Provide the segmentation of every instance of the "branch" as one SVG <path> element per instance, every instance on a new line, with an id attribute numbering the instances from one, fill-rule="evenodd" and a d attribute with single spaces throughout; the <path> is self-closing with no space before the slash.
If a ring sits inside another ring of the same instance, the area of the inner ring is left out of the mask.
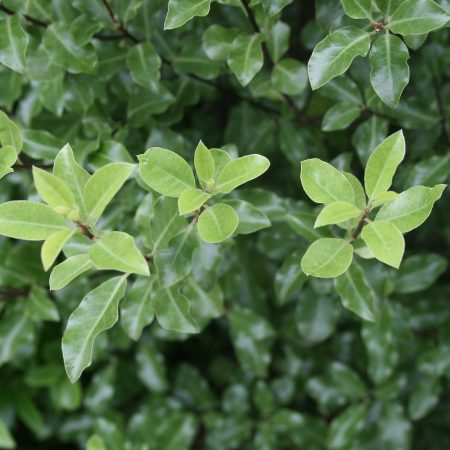
<path id="1" fill-rule="evenodd" d="M 26 20 L 35 25 L 39 26 L 43 28 L 48 28 L 49 24 L 40 20 L 30 16 L 27 14 L 22 14 L 22 15 Z M 0 11 L 2 11 L 8 15 L 14 15 L 17 13 L 16 12 L 12 10 L 1 4 L 0 5 Z"/>
<path id="2" fill-rule="evenodd" d="M 132 42 L 136 43 L 140 42 L 138 38 L 137 38 L 128 31 L 122 22 L 117 19 L 108 1 L 109 0 L 103 0 L 103 3 L 107 11 L 112 23 L 114 27 L 115 28 L 121 32 L 123 36 L 129 38 Z"/>

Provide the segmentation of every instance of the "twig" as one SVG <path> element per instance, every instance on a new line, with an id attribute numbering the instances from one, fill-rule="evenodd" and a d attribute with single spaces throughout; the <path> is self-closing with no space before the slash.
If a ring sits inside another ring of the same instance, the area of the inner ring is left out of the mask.
<path id="1" fill-rule="evenodd" d="M 32 23 L 43 28 L 48 28 L 49 24 L 26 14 L 22 14 L 25 19 L 31 23 Z M 16 12 L 10 9 L 5 6 L 0 4 L 0 10 L 9 15 L 14 15 L 17 13 Z"/>
<path id="2" fill-rule="evenodd" d="M 113 25 L 113 26 L 123 34 L 123 36 L 129 38 L 132 42 L 136 43 L 140 42 L 138 38 L 137 38 L 129 32 L 122 22 L 117 19 L 108 1 L 109 0 L 103 0 L 103 3 L 107 11 Z"/>

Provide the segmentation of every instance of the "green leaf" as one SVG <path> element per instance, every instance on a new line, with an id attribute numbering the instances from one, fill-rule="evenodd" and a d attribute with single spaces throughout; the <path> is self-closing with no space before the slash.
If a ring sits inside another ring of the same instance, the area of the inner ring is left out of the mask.
<path id="1" fill-rule="evenodd" d="M 14 439 L 10 433 L 4 422 L 0 419 L 0 447 L 4 449 L 14 449 L 16 448 L 16 444 Z"/>
<path id="2" fill-rule="evenodd" d="M 123 232 L 114 231 L 105 235 L 100 239 L 96 241 L 89 251 L 89 257 L 94 265 L 99 269 L 106 270 L 115 270 L 127 273 L 134 273 L 146 276 L 149 276 L 149 271 L 148 264 L 144 257 L 139 250 L 136 245 L 133 237 L 128 234 Z"/>
<path id="3" fill-rule="evenodd" d="M 225 193 L 229 193 L 237 187 L 245 183 L 258 177 L 268 170 L 270 163 L 268 159 L 261 155 L 253 154 L 255 155 L 247 155 L 234 160 L 229 161 L 222 169 L 217 179 L 216 187 L 219 192 Z"/>
<path id="4" fill-rule="evenodd" d="M 66 216 L 73 220 L 78 220 L 78 208 L 75 203 L 75 198 L 72 192 L 66 184 L 58 177 L 37 167 L 33 167 L 33 177 L 36 189 L 43 200 L 57 212 Z"/>
<path id="5" fill-rule="evenodd" d="M 89 219 L 94 225 L 100 217 L 106 207 L 117 193 L 134 170 L 135 165 L 127 163 L 110 163 L 97 170 L 88 180 L 84 188 L 83 195 Z"/>
<path id="6" fill-rule="evenodd" d="M 337 277 L 347 271 L 352 261 L 353 255 L 353 248 L 348 242 L 341 239 L 331 238 L 321 238 L 309 246 L 301 261 L 301 267 L 304 273 L 308 275 L 320 278 L 332 278 Z"/>
<path id="7" fill-rule="evenodd" d="M 74 195 L 76 203 L 80 210 L 80 218 L 83 222 L 87 217 L 87 213 L 83 193 L 84 188 L 89 178 L 88 172 L 83 169 L 75 160 L 72 148 L 67 143 L 58 154 L 55 159 L 53 173 L 67 185 Z"/>
<path id="8" fill-rule="evenodd" d="M 352 137 L 352 143 L 356 150 L 363 166 L 366 165 L 372 151 L 378 145 L 386 138 L 388 130 L 388 123 L 385 119 L 381 119 L 374 115 L 368 120 L 360 124 L 357 128 Z"/>
<path id="9" fill-rule="evenodd" d="M 166 288 L 158 287 L 154 293 L 153 302 L 154 310 L 159 324 L 165 329 L 175 331 L 182 333 L 198 333 L 199 329 L 197 323 L 190 313 L 190 303 L 188 299 L 179 292 L 179 288 L 177 287 Z"/>
<path id="10" fill-rule="evenodd" d="M 322 130 L 327 132 L 346 129 L 361 115 L 361 109 L 359 106 L 348 103 L 338 103 L 328 110 L 325 115 L 322 121 Z"/>
<path id="11" fill-rule="evenodd" d="M 155 50 L 152 44 L 148 42 L 145 42 L 129 49 L 127 55 L 126 61 L 132 77 L 135 83 L 145 88 L 152 88 L 157 81 L 158 83 L 160 76 L 161 59 Z"/>
<path id="12" fill-rule="evenodd" d="M 136 354 L 136 360 L 138 367 L 137 375 L 142 383 L 150 392 L 157 393 L 163 393 L 168 389 L 168 384 L 165 361 L 163 355 L 152 345 L 148 345 L 146 341 L 141 341 Z"/>
<path id="13" fill-rule="evenodd" d="M 237 78 L 242 86 L 248 85 L 254 77 L 263 67 L 263 54 L 261 44 L 262 38 L 259 34 L 247 35 L 242 33 L 233 40 L 230 52 L 227 59 L 228 65 L 231 70 Z"/>
<path id="14" fill-rule="evenodd" d="M 0 148 L 0 179 L 9 173 L 13 172 L 12 166 L 13 166 L 17 159 L 17 153 L 14 147 L 10 145 L 7 145 Z"/>
<path id="15" fill-rule="evenodd" d="M 276 64 L 273 69 L 271 76 L 271 80 L 274 86 L 282 93 L 288 95 L 297 95 L 304 91 L 308 84 L 308 78 L 306 66 L 302 63 L 293 59 L 284 59 Z"/>
<path id="16" fill-rule="evenodd" d="M 317 218 L 315 223 L 314 228 L 320 227 L 325 225 L 336 224 L 344 222 L 350 219 L 358 217 L 362 215 L 362 211 L 351 203 L 340 201 L 328 204 L 324 207 Z"/>
<path id="17" fill-rule="evenodd" d="M 409 81 L 409 77 L 410 73 L 408 64 L 409 52 L 406 46 L 400 38 L 387 32 L 375 40 L 370 52 L 370 63 L 371 69 L 370 76 L 371 84 L 377 94 L 385 104 L 393 108 L 398 104 L 402 93 Z"/>
<path id="18" fill-rule="evenodd" d="M 198 220 L 197 228 L 200 236 L 205 242 L 212 243 L 218 243 L 224 241 L 233 234 L 237 227 L 239 222 L 239 217 L 232 207 L 223 203 L 218 203 L 202 212 Z"/>
<path id="19" fill-rule="evenodd" d="M 49 297 L 46 290 L 42 288 L 37 286 L 33 286 L 29 296 L 27 300 L 26 307 L 25 311 L 29 318 L 35 321 L 59 321 L 60 317 L 56 306 L 52 300 Z"/>
<path id="20" fill-rule="evenodd" d="M 239 32 L 239 30 L 235 28 L 225 28 L 219 25 L 214 24 L 207 28 L 203 34 L 202 39 L 202 46 L 204 51 L 209 58 L 215 61 L 226 61 L 231 48 L 232 43 Z"/>
<path id="21" fill-rule="evenodd" d="M 415 186 L 403 192 L 395 199 L 383 205 L 376 217 L 376 220 L 390 221 L 403 233 L 408 232 L 420 226 L 429 216 L 435 202 L 441 198 L 442 194 L 447 185 L 440 184 L 430 188 L 422 186 Z"/>
<path id="22" fill-rule="evenodd" d="M 185 189 L 180 195 L 178 199 L 178 204 L 179 214 L 183 215 L 191 213 L 199 209 L 211 196 L 210 194 L 199 189 Z"/>
<path id="23" fill-rule="evenodd" d="M 95 288 L 85 296 L 79 305 L 72 313 L 69 318 L 62 340 L 62 349 L 65 368 L 69 378 L 72 383 L 76 382 L 80 377 L 83 371 L 91 365 L 94 342 L 98 334 L 112 327 L 118 321 L 118 307 L 119 301 L 124 297 L 126 286 L 126 276 L 119 276 L 108 280 Z"/>
<path id="24" fill-rule="evenodd" d="M 86 450 L 107 450 L 106 446 L 105 446 L 104 442 L 99 435 L 92 435 L 88 440 Z"/>
<path id="25" fill-rule="evenodd" d="M 368 284 L 364 276 L 364 271 L 354 262 L 347 271 L 336 279 L 334 283 L 335 288 L 341 299 L 343 306 L 356 314 L 363 319 L 369 321 L 375 321 L 375 297 L 374 292 Z"/>
<path id="26" fill-rule="evenodd" d="M 366 18 L 372 20 L 371 10 L 372 10 L 372 0 L 340 0 L 345 12 L 345 14 L 352 18 L 357 19 L 362 19 Z"/>
<path id="27" fill-rule="evenodd" d="M 81 274 L 93 268 L 93 264 L 90 260 L 88 255 L 84 254 L 72 256 L 63 262 L 54 267 L 50 275 L 49 284 L 51 290 L 58 290 L 63 288 Z"/>
<path id="28" fill-rule="evenodd" d="M 277 21 L 270 29 L 267 33 L 266 39 L 266 43 L 268 51 L 272 58 L 274 62 L 277 62 L 287 51 L 289 47 L 290 27 L 285 23 L 281 21 Z"/>
<path id="29" fill-rule="evenodd" d="M 180 27 L 190 20 L 195 16 L 199 16 L 203 17 L 209 14 L 211 0 L 169 0 L 168 9 L 164 24 L 164 29 L 167 30 Z"/>
<path id="30" fill-rule="evenodd" d="M 172 93 L 161 83 L 157 83 L 151 90 L 147 89 L 136 89 L 134 93 L 129 100 L 127 115 L 130 121 L 137 125 L 142 125 L 146 123 L 148 119 L 148 116 L 162 113 L 168 109 L 173 104 L 175 99 Z"/>
<path id="31" fill-rule="evenodd" d="M 335 418 L 332 421 L 329 428 L 327 440 L 327 446 L 330 450 L 346 448 L 352 443 L 356 434 L 361 431 L 364 425 L 364 421 L 366 416 L 367 407 L 364 403 L 359 405 L 352 405 L 346 409 Z"/>
<path id="32" fill-rule="evenodd" d="M 194 156 L 194 164 L 197 175 L 199 179 L 207 183 L 210 180 L 214 178 L 215 172 L 215 163 L 214 158 L 210 150 L 200 141 L 195 151 Z"/>
<path id="33" fill-rule="evenodd" d="M 382 193 L 387 192 L 391 185 L 393 177 L 398 167 L 405 155 L 405 142 L 402 130 L 400 130 L 387 138 L 380 144 L 376 148 L 371 155 L 367 163 L 364 176 L 365 186 L 366 192 L 370 200 L 372 200 Z"/>
<path id="34" fill-rule="evenodd" d="M 298 263 L 300 257 L 296 252 L 287 257 L 280 268 L 276 271 L 274 282 L 274 287 L 278 304 L 283 305 L 293 298 L 301 289 L 307 278 L 303 271 L 301 269 Z"/>
<path id="35" fill-rule="evenodd" d="M 154 190 L 164 195 L 171 197 L 179 197 L 181 193 L 186 189 L 195 187 L 195 178 L 189 165 L 182 157 L 171 151 L 158 147 L 148 149 L 143 155 L 138 156 L 140 163 L 140 173 L 145 183 Z"/>
<path id="36" fill-rule="evenodd" d="M 58 231 L 54 233 L 45 240 L 41 249 L 41 260 L 45 271 L 49 270 L 49 269 L 53 264 L 65 245 L 75 233 L 78 229 L 75 228 L 71 229 Z"/>
<path id="37" fill-rule="evenodd" d="M 372 208 L 376 208 L 388 202 L 393 200 L 398 197 L 397 193 L 392 191 L 388 191 L 380 194 L 376 197 L 374 199 L 372 203 Z"/>
<path id="38" fill-rule="evenodd" d="M 17 72 L 23 73 L 25 70 L 25 55 L 29 40 L 28 36 L 22 28 L 20 24 L 20 16 L 16 14 L 15 15 L 9 16 L 0 21 L 0 63 Z"/>
<path id="39" fill-rule="evenodd" d="M 12 145 L 18 154 L 22 150 L 23 142 L 20 130 L 16 124 L 11 120 L 8 117 L 3 111 L 0 111 L 0 143 L 4 146 Z"/>
<path id="40" fill-rule="evenodd" d="M 402 234 L 392 222 L 378 220 L 365 226 L 361 234 L 362 238 L 373 255 L 379 260 L 395 268 L 399 268 L 405 249 L 405 242 Z"/>
<path id="41" fill-rule="evenodd" d="M 450 19 L 450 14 L 441 6 L 432 0 L 406 0 L 395 10 L 390 19 L 389 23 L 389 27 L 392 32 L 404 35 L 418 35 L 431 32 L 445 26 Z"/>
<path id="42" fill-rule="evenodd" d="M 438 378 L 423 377 L 418 383 L 409 399 L 408 408 L 409 417 L 414 420 L 419 420 L 426 416 L 438 403 L 442 389 L 441 384 Z"/>
<path id="43" fill-rule="evenodd" d="M 43 40 L 43 43 L 48 55 L 52 62 L 64 68 L 71 73 L 89 73 L 91 74 L 96 73 L 98 64 L 97 54 L 91 44 L 84 46 L 79 46 L 68 29 L 67 24 L 63 21 L 55 22 L 46 28 Z"/>
<path id="44" fill-rule="evenodd" d="M 379 9 L 383 14 L 386 18 L 390 18 L 392 14 L 404 0 L 376 0 L 376 3 Z"/>
<path id="45" fill-rule="evenodd" d="M 354 203 L 358 208 L 362 210 L 366 207 L 366 197 L 364 189 L 362 186 L 361 182 L 352 174 L 347 172 L 343 172 L 344 175 L 351 185 L 353 189 L 355 197 L 355 201 Z"/>
<path id="46" fill-rule="evenodd" d="M 226 200 L 225 203 L 232 207 L 238 215 L 239 223 L 235 234 L 248 234 L 253 233 L 262 229 L 270 227 L 271 223 L 267 216 L 261 211 L 253 206 L 252 204 L 242 200 L 233 199 L 235 200 Z"/>
<path id="47" fill-rule="evenodd" d="M 48 206 L 39 203 L 20 200 L 22 201 L 12 201 L 4 203 L 0 205 L 0 234 L 17 239 L 29 240 L 34 241 L 45 240 L 57 231 L 68 230 L 69 226 L 65 219 Z"/>
<path id="48" fill-rule="evenodd" d="M 149 279 L 145 278 L 139 278 L 135 281 L 130 289 L 126 294 L 124 300 L 121 304 L 120 315 L 122 327 L 129 337 L 137 342 L 141 336 L 143 329 L 152 322 L 154 317 L 153 302 L 153 297 L 156 278 L 153 277 Z"/>
<path id="49" fill-rule="evenodd" d="M 312 158 L 301 162 L 301 169 L 300 178 L 303 188 L 308 196 L 315 202 L 327 204 L 339 201 L 344 201 L 353 204 L 355 200 L 355 195 L 352 186 L 344 175 L 344 174 L 329 164 L 316 158 Z"/>
<path id="50" fill-rule="evenodd" d="M 308 72 L 311 85 L 314 91 L 324 85 L 333 78 L 343 74 L 350 66 L 354 58 L 358 56 L 364 56 L 368 53 L 370 46 L 370 35 L 366 32 L 360 29 L 352 27 L 347 27 L 336 30 L 324 39 L 316 46 L 308 63 Z"/>

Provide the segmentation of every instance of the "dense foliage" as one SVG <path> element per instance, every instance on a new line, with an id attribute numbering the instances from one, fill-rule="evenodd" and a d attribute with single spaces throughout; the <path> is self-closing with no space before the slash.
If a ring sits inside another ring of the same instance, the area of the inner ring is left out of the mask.
<path id="1" fill-rule="evenodd" d="M 450 1 L 444 0 L 0 0 L 0 449 L 173 450 L 295 450 L 439 450 L 450 448 L 450 318 L 448 268 L 450 241 L 447 180 L 450 168 Z"/>

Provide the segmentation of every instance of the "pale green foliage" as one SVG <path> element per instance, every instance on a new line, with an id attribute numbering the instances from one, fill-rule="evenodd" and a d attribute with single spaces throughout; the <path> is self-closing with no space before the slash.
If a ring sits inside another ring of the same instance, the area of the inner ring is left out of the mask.
<path id="1" fill-rule="evenodd" d="M 353 218 L 355 218 L 361 215 L 362 211 L 354 205 L 350 203 L 342 201 L 338 201 L 329 204 L 325 206 L 318 216 L 314 225 L 315 228 L 326 225 L 337 224 Z"/>
<path id="2" fill-rule="evenodd" d="M 0 179 L 9 173 L 13 172 L 12 166 L 16 162 L 17 158 L 17 153 L 14 147 L 10 145 L 6 145 L 0 148 Z"/>
<path id="3" fill-rule="evenodd" d="M 74 255 L 56 266 L 51 273 L 49 283 L 51 290 L 58 290 L 64 287 L 78 276 L 93 267 L 88 255 L 84 254 Z"/>
<path id="4" fill-rule="evenodd" d="M 200 236 L 205 242 L 216 243 L 223 241 L 232 235 L 239 223 L 239 217 L 233 208 L 227 204 L 219 203 L 202 212 L 198 220 L 198 231 Z"/>
<path id="5" fill-rule="evenodd" d="M 210 194 L 199 189 L 185 189 L 180 195 L 178 199 L 178 205 L 179 213 L 182 215 L 194 212 L 194 211 L 199 209 L 211 196 Z"/>

